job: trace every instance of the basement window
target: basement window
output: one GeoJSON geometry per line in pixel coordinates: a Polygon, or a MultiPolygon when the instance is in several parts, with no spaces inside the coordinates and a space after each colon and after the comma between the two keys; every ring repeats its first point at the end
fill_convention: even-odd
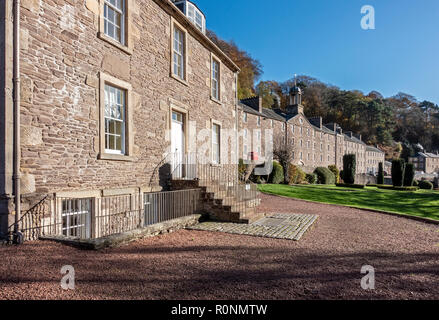
{"type": "Polygon", "coordinates": [[[83,239],[90,238],[90,232],[92,205],[92,198],[86,199],[62,199],[62,209],[61,213],[62,221],[62,232],[63,236],[83,239]]]}

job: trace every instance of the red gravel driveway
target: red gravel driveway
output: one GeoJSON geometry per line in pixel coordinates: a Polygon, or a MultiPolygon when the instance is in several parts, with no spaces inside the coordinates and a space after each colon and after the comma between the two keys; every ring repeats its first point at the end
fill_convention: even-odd
{"type": "Polygon", "coordinates": [[[321,217],[299,242],[225,234],[182,230],[174,233],[146,239],[119,248],[96,252],[84,251],[58,244],[47,242],[28,243],[20,247],[0,247],[0,299],[439,299],[439,226],[377,213],[323,204],[315,204],[278,197],[263,195],[261,210],[265,212],[305,213],[317,214],[321,217]],[[60,286],[61,275],[60,270],[63,265],[73,265],[76,273],[76,288],[72,291],[63,291],[60,286]],[[370,291],[361,290],[360,282],[363,275],[359,272],[364,265],[374,266],[376,274],[376,290],[370,291]]]}

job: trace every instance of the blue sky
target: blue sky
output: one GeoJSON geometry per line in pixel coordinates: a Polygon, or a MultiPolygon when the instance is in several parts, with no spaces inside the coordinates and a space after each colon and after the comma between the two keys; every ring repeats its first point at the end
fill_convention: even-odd
{"type": "Polygon", "coordinates": [[[429,100],[439,104],[439,0],[433,0],[274,0],[270,1],[254,0],[193,0],[207,15],[207,27],[226,40],[233,40],[243,49],[247,51],[263,65],[264,73],[261,80],[271,80],[284,81],[293,77],[294,73],[312,76],[346,90],[357,89],[367,93],[375,89],[387,97],[395,94],[400,91],[412,94],[420,100],[429,100]],[[372,5],[375,9],[375,30],[362,30],[360,23],[362,18],[361,9],[364,5],[372,5]]]}

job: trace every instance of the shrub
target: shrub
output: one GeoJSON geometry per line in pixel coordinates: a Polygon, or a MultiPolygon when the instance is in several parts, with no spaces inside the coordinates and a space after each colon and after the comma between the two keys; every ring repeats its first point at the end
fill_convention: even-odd
{"type": "Polygon", "coordinates": [[[342,169],[340,172],[340,183],[344,182],[344,172],[342,169]]]}
{"type": "Polygon", "coordinates": [[[284,171],[282,166],[277,162],[273,162],[273,170],[269,177],[269,183],[274,184],[279,184],[284,182],[284,171]]]}
{"type": "Polygon", "coordinates": [[[413,186],[414,179],[415,175],[415,169],[413,164],[411,163],[407,163],[405,168],[404,181],[404,186],[413,186]]]}
{"type": "Polygon", "coordinates": [[[328,169],[335,175],[335,181],[336,183],[340,183],[340,172],[336,165],[330,165],[329,167],[328,165],[328,169]]]}
{"type": "Polygon", "coordinates": [[[419,184],[419,188],[425,190],[433,190],[433,185],[430,181],[426,181],[426,180],[424,181],[420,181],[419,184]]]}
{"type": "Polygon", "coordinates": [[[289,184],[291,185],[296,184],[300,184],[304,182],[305,182],[306,177],[306,173],[299,167],[295,165],[290,164],[289,169],[289,179],[290,177],[289,184]]]}
{"type": "Polygon", "coordinates": [[[319,184],[331,184],[329,185],[335,184],[335,176],[328,168],[324,167],[317,167],[314,172],[317,176],[318,177],[317,179],[319,184]]]}
{"type": "Polygon", "coordinates": [[[344,171],[343,178],[344,182],[348,184],[353,184],[355,183],[356,165],[356,155],[354,154],[348,154],[343,156],[343,173],[344,171]]]}
{"type": "Polygon", "coordinates": [[[317,175],[313,173],[311,174],[306,174],[306,179],[309,184],[316,184],[318,179],[317,175]]]}
{"type": "Polygon", "coordinates": [[[417,186],[419,186],[419,182],[416,180],[413,181],[413,186],[419,187],[417,186]]]}
{"type": "Polygon", "coordinates": [[[381,162],[380,161],[379,166],[377,181],[377,184],[382,185],[384,184],[384,176],[383,163],[381,162]]]}
{"type": "Polygon", "coordinates": [[[405,161],[402,159],[397,159],[392,161],[392,178],[393,184],[395,187],[399,187],[403,186],[405,170],[405,161]]]}
{"type": "Polygon", "coordinates": [[[243,159],[239,159],[238,170],[238,174],[239,172],[240,177],[245,177],[247,169],[247,165],[244,163],[243,159]]]}

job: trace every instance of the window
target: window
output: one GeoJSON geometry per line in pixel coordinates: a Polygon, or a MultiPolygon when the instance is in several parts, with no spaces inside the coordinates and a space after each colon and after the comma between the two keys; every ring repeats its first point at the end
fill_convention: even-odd
{"type": "Polygon", "coordinates": [[[126,131],[125,133],[126,121],[125,113],[126,105],[126,93],[125,91],[107,84],[105,86],[105,116],[104,114],[105,122],[105,152],[109,153],[125,155],[125,139],[126,131]]]}
{"type": "Polygon", "coordinates": [[[261,118],[262,117],[258,116],[257,121],[257,125],[260,126],[261,124],[261,118]]]}
{"type": "Polygon", "coordinates": [[[286,124],[284,123],[282,123],[282,131],[285,131],[286,124]]]}
{"type": "Polygon", "coordinates": [[[198,29],[204,33],[205,33],[206,27],[205,17],[204,16],[192,3],[186,2],[187,6],[187,14],[186,14],[188,18],[198,29]]]}
{"type": "Polygon", "coordinates": [[[100,113],[99,124],[100,146],[99,159],[108,160],[131,161],[132,149],[133,144],[132,141],[133,137],[129,134],[132,126],[132,119],[130,106],[131,102],[130,94],[132,87],[130,84],[100,72],[100,82],[99,99],[100,113]]]}
{"type": "Polygon", "coordinates": [[[295,124],[291,125],[291,130],[293,134],[295,131],[295,126],[294,125],[295,124]]]}
{"type": "Polygon", "coordinates": [[[173,75],[182,80],[185,80],[185,32],[180,29],[176,26],[174,26],[173,49],[173,75]]]}
{"type": "Polygon", "coordinates": [[[92,199],[66,199],[62,201],[62,209],[61,213],[62,221],[62,232],[63,236],[69,237],[80,238],[90,238],[90,222],[92,203],[92,199]]]}
{"type": "Polygon", "coordinates": [[[300,160],[303,160],[303,154],[304,153],[300,152],[300,160]]]}
{"type": "Polygon", "coordinates": [[[246,123],[247,123],[247,113],[244,112],[243,115],[243,122],[246,123]]]}
{"type": "Polygon", "coordinates": [[[270,120],[270,126],[273,127],[273,120],[270,120]]]}
{"type": "Polygon", "coordinates": [[[218,164],[220,163],[220,126],[217,124],[213,124],[212,129],[212,159],[213,163],[218,164]]]}
{"type": "Polygon", "coordinates": [[[212,76],[211,74],[212,81],[211,85],[212,89],[212,97],[216,100],[220,100],[220,85],[219,87],[220,79],[220,64],[216,59],[212,59],[212,76]]]}
{"type": "Polygon", "coordinates": [[[126,29],[125,20],[125,12],[126,8],[125,3],[126,0],[104,0],[104,34],[125,46],[125,27],[126,29]]]}
{"type": "Polygon", "coordinates": [[[247,138],[247,129],[244,129],[244,138],[247,138]]]}
{"type": "Polygon", "coordinates": [[[246,144],[244,144],[244,148],[242,149],[244,149],[243,153],[243,157],[246,159],[247,159],[248,153],[248,149],[246,144]]]}

